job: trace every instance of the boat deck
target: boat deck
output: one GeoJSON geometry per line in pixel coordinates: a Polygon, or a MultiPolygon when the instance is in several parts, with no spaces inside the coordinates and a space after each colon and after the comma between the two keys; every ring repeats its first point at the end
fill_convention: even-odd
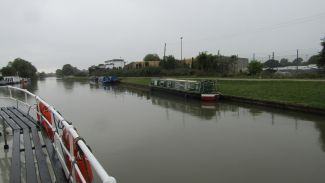
{"type": "Polygon", "coordinates": [[[44,135],[36,120],[22,111],[14,107],[2,107],[0,110],[0,115],[2,119],[3,131],[2,135],[4,142],[5,151],[11,152],[11,156],[9,155],[11,159],[10,167],[8,167],[9,171],[9,182],[14,183],[25,182],[29,183],[40,182],[68,182],[63,170],[63,168],[57,156],[51,140],[45,135],[44,135]],[[12,130],[12,139],[8,144],[8,130],[6,130],[9,126],[12,130]]]}

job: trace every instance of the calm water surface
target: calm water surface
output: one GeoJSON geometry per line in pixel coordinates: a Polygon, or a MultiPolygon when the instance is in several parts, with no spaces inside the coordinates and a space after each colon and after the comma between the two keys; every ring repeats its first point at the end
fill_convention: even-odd
{"type": "Polygon", "coordinates": [[[65,117],[73,123],[92,148],[94,153],[107,171],[117,179],[119,183],[137,182],[156,183],[184,182],[188,183],[209,182],[228,183],[247,182],[251,183],[286,182],[325,182],[325,124],[324,117],[289,111],[231,103],[204,104],[199,101],[187,101],[182,98],[147,93],[118,86],[106,88],[90,85],[86,82],[77,82],[57,80],[54,78],[50,78],[28,87],[31,91],[36,93],[55,106],[65,117]]]}

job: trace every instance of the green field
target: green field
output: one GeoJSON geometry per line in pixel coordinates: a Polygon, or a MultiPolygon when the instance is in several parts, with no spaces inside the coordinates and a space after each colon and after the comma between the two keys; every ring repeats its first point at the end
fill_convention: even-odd
{"type": "Polygon", "coordinates": [[[282,80],[263,81],[229,80],[219,80],[219,89],[222,93],[226,95],[239,96],[253,99],[257,99],[271,101],[282,102],[290,104],[296,104],[314,107],[325,108],[325,82],[321,81],[280,81],[282,80]]]}
{"type": "MultiPolygon", "coordinates": [[[[321,80],[270,80],[256,79],[252,80],[234,79],[223,79],[217,78],[218,82],[218,89],[223,95],[238,96],[253,99],[257,99],[261,100],[270,101],[281,102],[289,104],[296,104],[313,107],[325,108],[325,81],[321,80]]],[[[148,85],[150,81],[150,77],[126,77],[121,80],[125,83],[130,83],[142,85],[148,85]]],[[[198,79],[203,79],[201,78],[195,78],[198,79]]]]}

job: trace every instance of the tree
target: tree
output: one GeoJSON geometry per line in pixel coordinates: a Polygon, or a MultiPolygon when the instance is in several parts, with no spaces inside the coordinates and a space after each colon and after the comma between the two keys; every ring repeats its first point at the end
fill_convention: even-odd
{"type": "Polygon", "coordinates": [[[166,56],[165,59],[160,62],[160,66],[165,69],[175,69],[177,66],[177,61],[173,55],[168,55],[170,56],[166,56]]]}
{"type": "Polygon", "coordinates": [[[75,70],[73,66],[69,64],[65,64],[62,68],[62,75],[65,76],[69,76],[74,75],[75,70]]]}
{"type": "Polygon", "coordinates": [[[145,61],[160,61],[160,59],[158,55],[156,54],[148,54],[142,59],[145,61]]]}
{"type": "Polygon", "coordinates": [[[20,58],[17,58],[13,61],[12,66],[13,67],[14,67],[18,73],[19,76],[21,77],[34,78],[36,75],[37,69],[29,62],[20,58]]]}
{"type": "Polygon", "coordinates": [[[255,75],[261,73],[262,71],[263,64],[261,62],[254,60],[250,62],[248,66],[248,70],[250,75],[255,75]]]}
{"type": "Polygon", "coordinates": [[[279,67],[280,65],[279,61],[277,60],[271,59],[269,60],[264,63],[264,67],[266,67],[273,70],[275,67],[279,67]]]}
{"type": "Polygon", "coordinates": [[[320,55],[314,55],[310,57],[308,61],[308,64],[317,64],[319,59],[320,59],[320,55]]]}
{"type": "Polygon", "coordinates": [[[289,63],[288,59],[284,58],[283,57],[280,61],[280,65],[283,66],[288,66],[289,64],[289,63]]]}
{"type": "Polygon", "coordinates": [[[317,66],[320,68],[325,68],[325,38],[323,38],[321,44],[323,47],[319,55],[320,57],[318,61],[317,66]]]}
{"type": "Polygon", "coordinates": [[[45,78],[46,77],[46,73],[44,72],[42,72],[38,74],[38,77],[41,78],[45,78]]]}
{"type": "Polygon", "coordinates": [[[55,75],[56,73],[56,77],[62,77],[63,75],[62,70],[61,69],[57,69],[55,75]]]}
{"type": "Polygon", "coordinates": [[[5,66],[7,67],[3,67],[1,70],[2,75],[5,76],[12,76],[17,74],[15,69],[14,68],[10,66],[5,66]]]}
{"type": "Polygon", "coordinates": [[[217,67],[218,63],[217,56],[212,54],[208,54],[207,52],[200,52],[198,56],[195,58],[196,66],[199,70],[209,71],[213,71],[217,67]]]}
{"type": "Polygon", "coordinates": [[[292,63],[293,63],[294,66],[301,65],[303,61],[303,59],[299,57],[299,58],[294,59],[292,63]]]}
{"type": "Polygon", "coordinates": [[[16,58],[14,61],[10,62],[9,61],[7,66],[2,68],[1,71],[4,76],[15,75],[17,75],[21,77],[31,78],[35,78],[36,76],[37,69],[29,62],[25,60],[20,58],[16,58]]]}

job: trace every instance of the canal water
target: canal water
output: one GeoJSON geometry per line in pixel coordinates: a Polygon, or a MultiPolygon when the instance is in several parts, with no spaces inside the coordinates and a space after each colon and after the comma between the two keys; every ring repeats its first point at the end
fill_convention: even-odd
{"type": "Polygon", "coordinates": [[[301,183],[311,182],[316,183],[325,183],[325,118],[321,116],[284,110],[260,107],[235,103],[220,102],[216,103],[205,103],[157,93],[151,94],[147,92],[119,86],[106,87],[91,85],[87,82],[66,81],[49,78],[26,87],[31,91],[39,95],[49,103],[54,105],[66,119],[72,122],[91,147],[95,155],[109,173],[116,178],[119,183],[168,183],[236,183],[240,182],[259,183],[286,183],[290,182],[301,183]]]}

